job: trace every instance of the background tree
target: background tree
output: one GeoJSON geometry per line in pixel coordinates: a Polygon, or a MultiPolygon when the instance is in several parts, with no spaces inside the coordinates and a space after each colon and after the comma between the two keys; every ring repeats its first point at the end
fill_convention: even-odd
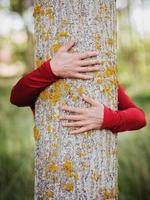
{"type": "Polygon", "coordinates": [[[25,52],[25,56],[24,58],[26,62],[27,68],[29,68],[30,69],[33,64],[33,50],[34,44],[33,33],[31,33],[30,29],[29,31],[28,25],[25,20],[23,16],[24,16],[24,14],[33,4],[33,0],[10,0],[10,10],[14,12],[16,12],[22,17],[24,24],[24,28],[27,35],[27,47],[25,52]]]}

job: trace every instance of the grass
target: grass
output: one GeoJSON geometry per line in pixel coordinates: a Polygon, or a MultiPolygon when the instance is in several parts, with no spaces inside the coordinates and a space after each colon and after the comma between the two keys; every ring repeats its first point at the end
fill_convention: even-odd
{"type": "Polygon", "coordinates": [[[33,150],[32,124],[33,123],[31,110],[24,108],[18,109],[17,107],[10,104],[9,99],[11,85],[13,85],[16,80],[6,80],[0,80],[0,89],[1,93],[0,98],[0,108],[1,106],[0,115],[0,178],[0,200],[28,200],[32,199],[33,193],[33,166],[34,168],[33,161],[33,150]]]}
{"type": "MultiPolygon", "coordinates": [[[[144,128],[140,130],[127,133],[119,136],[119,145],[120,149],[119,158],[119,176],[120,200],[149,200],[150,198],[150,162],[149,164],[150,156],[150,152],[149,145],[150,137],[149,133],[150,127],[148,123],[147,127],[144,128]]],[[[148,120],[150,119],[150,108],[148,104],[148,103],[150,99],[150,93],[149,95],[145,94],[141,94],[133,97],[134,102],[135,102],[146,111],[146,115],[148,120]]]]}

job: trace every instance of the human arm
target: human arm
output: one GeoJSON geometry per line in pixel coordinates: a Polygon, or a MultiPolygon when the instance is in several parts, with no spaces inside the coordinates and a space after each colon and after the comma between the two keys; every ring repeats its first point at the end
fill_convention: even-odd
{"type": "Polygon", "coordinates": [[[52,71],[50,65],[50,61],[51,61],[50,59],[45,62],[38,68],[27,74],[20,79],[13,87],[11,92],[10,101],[13,104],[20,107],[26,106],[30,106],[33,112],[34,109],[35,103],[35,102],[37,98],[41,91],[47,87],[60,78],[60,77],[55,75],[52,71]]]}
{"type": "Polygon", "coordinates": [[[69,53],[68,51],[74,44],[74,39],[71,39],[71,40],[61,47],[60,48],[53,57],[53,58],[49,60],[42,64],[38,69],[34,70],[26,75],[20,79],[12,89],[10,97],[10,102],[15,105],[20,107],[25,106],[30,106],[34,115],[34,110],[35,102],[37,98],[41,91],[58,79],[61,78],[72,78],[85,79],[89,79],[94,78],[90,75],[88,75],[80,72],[89,72],[96,71],[100,68],[97,66],[89,66],[92,65],[99,64],[100,62],[99,60],[95,59],[91,59],[87,60],[86,58],[94,57],[94,56],[98,55],[98,52],[92,51],[80,53],[69,53]]]}
{"type": "Polygon", "coordinates": [[[146,118],[144,111],[133,102],[131,98],[126,94],[124,89],[122,85],[119,85],[118,88],[118,109],[119,110],[115,111],[105,106],[104,107],[104,119],[102,124],[101,129],[108,129],[112,131],[114,133],[126,131],[136,130],[146,126],[147,123],[146,118]]]}
{"type": "MultiPolygon", "coordinates": [[[[101,129],[108,129],[112,131],[114,133],[126,131],[131,130],[135,130],[144,127],[146,124],[146,120],[145,115],[142,109],[135,105],[132,101],[127,95],[121,85],[119,85],[118,88],[118,110],[116,111],[113,110],[104,105],[104,111],[103,109],[104,114],[103,121],[101,116],[100,115],[101,123],[101,129]]],[[[14,87],[12,91],[11,98],[11,103],[12,103],[18,106],[30,106],[32,110],[32,111],[34,115],[34,109],[35,101],[41,91],[58,79],[59,77],[54,74],[51,68],[50,61],[46,61],[42,66],[28,74],[26,76],[19,80],[19,81],[14,87]]]]}
{"type": "Polygon", "coordinates": [[[65,106],[64,110],[76,113],[78,115],[69,115],[61,116],[61,119],[74,120],[75,120],[75,122],[63,123],[63,126],[68,126],[79,127],[78,129],[71,131],[71,134],[77,134],[94,129],[101,129],[99,130],[106,129],[110,130],[114,133],[126,131],[136,130],[146,126],[146,119],[144,111],[140,108],[128,97],[123,88],[120,84],[118,87],[118,110],[113,110],[105,105],[100,103],[100,102],[95,100],[88,96],[82,98],[86,101],[91,104],[91,106],[87,108],[80,108],[65,106]]]}

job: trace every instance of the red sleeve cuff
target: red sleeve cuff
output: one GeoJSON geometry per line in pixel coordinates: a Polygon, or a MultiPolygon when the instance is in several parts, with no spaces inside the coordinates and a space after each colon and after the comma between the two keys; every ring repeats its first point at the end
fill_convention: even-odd
{"type": "Polygon", "coordinates": [[[47,61],[43,63],[41,67],[44,67],[46,71],[45,72],[44,76],[50,77],[50,76],[55,80],[62,78],[61,77],[54,74],[51,68],[51,67],[50,63],[51,59],[48,59],[47,61]],[[47,72],[47,73],[46,74],[46,72],[47,72]]]}
{"type": "Polygon", "coordinates": [[[104,115],[103,122],[101,126],[101,129],[107,129],[111,128],[111,125],[113,121],[114,117],[111,109],[107,107],[104,105],[104,115]]]}
{"type": "Polygon", "coordinates": [[[108,129],[112,131],[114,133],[122,132],[124,131],[137,130],[145,126],[146,126],[146,119],[144,114],[140,109],[136,108],[132,108],[126,109],[122,111],[116,111],[109,108],[105,106],[104,107],[104,117],[103,122],[101,128],[102,129],[108,129]]]}

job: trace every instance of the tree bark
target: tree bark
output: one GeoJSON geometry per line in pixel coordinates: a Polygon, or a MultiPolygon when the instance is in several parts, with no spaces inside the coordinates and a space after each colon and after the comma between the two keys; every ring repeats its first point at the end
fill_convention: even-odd
{"type": "Polygon", "coordinates": [[[65,200],[100,200],[109,199],[114,200],[118,199],[118,149],[117,134],[113,134],[110,130],[96,130],[88,131],[84,133],[76,135],[69,135],[68,133],[72,128],[63,127],[61,123],[58,119],[59,115],[70,114],[61,110],[61,107],[66,104],[70,106],[85,108],[90,106],[80,97],[83,93],[101,102],[112,109],[117,110],[118,98],[117,94],[118,88],[116,60],[116,9],[115,0],[60,0],[35,0],[35,6],[33,15],[35,19],[35,63],[37,68],[42,62],[50,57],[52,58],[55,53],[72,35],[76,40],[76,45],[69,51],[74,52],[81,52],[97,50],[99,54],[97,58],[101,60],[98,72],[94,72],[94,80],[68,79],[70,78],[60,79],[40,93],[35,105],[34,131],[35,145],[35,191],[34,200],[46,199],[65,200]]]}

